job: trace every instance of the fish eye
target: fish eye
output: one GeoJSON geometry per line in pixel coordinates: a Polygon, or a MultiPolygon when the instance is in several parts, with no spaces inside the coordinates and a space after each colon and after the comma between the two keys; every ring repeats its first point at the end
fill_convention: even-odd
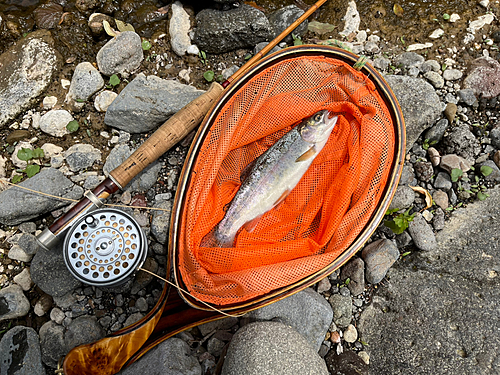
{"type": "Polygon", "coordinates": [[[319,122],[321,120],[322,116],[320,114],[316,114],[314,117],[314,121],[319,122]]]}

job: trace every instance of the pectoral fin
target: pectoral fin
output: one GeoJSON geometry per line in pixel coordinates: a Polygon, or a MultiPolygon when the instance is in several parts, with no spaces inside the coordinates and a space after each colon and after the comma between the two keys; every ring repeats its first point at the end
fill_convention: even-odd
{"type": "Polygon", "coordinates": [[[251,233],[256,227],[258,224],[263,215],[260,215],[255,218],[244,224],[243,226],[247,232],[251,233]]]}
{"type": "Polygon", "coordinates": [[[285,190],[275,203],[272,207],[277,209],[280,204],[284,201],[289,194],[291,190],[287,190],[289,189],[285,190]]]}
{"type": "Polygon", "coordinates": [[[315,156],[316,154],[316,150],[314,146],[313,146],[296,159],[296,162],[299,162],[307,160],[315,156]]]}

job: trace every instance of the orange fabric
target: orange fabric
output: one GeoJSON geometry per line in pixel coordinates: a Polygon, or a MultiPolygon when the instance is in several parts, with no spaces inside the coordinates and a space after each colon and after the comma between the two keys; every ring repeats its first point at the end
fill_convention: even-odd
{"type": "Polygon", "coordinates": [[[180,224],[178,267],[183,281],[193,295],[207,302],[219,305],[240,303],[293,283],[325,267],[337,258],[355,239],[370,219],[389,177],[394,150],[394,131],[389,111],[373,85],[364,75],[339,60],[321,56],[301,56],[279,62],[255,76],[235,93],[217,115],[199,152],[188,188],[180,224]],[[339,120],[326,145],[296,187],[280,206],[266,213],[251,234],[242,229],[237,236],[234,248],[199,248],[200,240],[224,217],[224,208],[232,199],[238,190],[241,170],[265,151],[289,130],[303,119],[323,109],[327,109],[339,115],[339,120]]]}

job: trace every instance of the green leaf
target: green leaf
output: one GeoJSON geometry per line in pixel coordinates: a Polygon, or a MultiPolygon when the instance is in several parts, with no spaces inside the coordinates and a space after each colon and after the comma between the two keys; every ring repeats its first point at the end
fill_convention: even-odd
{"type": "Polygon", "coordinates": [[[402,254],[401,253],[401,257],[404,257],[412,253],[410,252],[412,251],[408,251],[406,252],[402,254]]]}
{"type": "Polygon", "coordinates": [[[481,166],[480,170],[484,177],[488,176],[493,172],[493,168],[490,167],[486,165],[482,165],[484,166],[481,166]]]}
{"type": "Polygon", "coordinates": [[[453,168],[451,171],[451,178],[452,182],[457,182],[459,178],[463,176],[463,171],[461,169],[457,168],[453,168]]]}
{"type": "Polygon", "coordinates": [[[12,183],[16,184],[20,182],[23,178],[23,175],[14,175],[12,178],[12,183]]]}
{"type": "Polygon", "coordinates": [[[113,86],[118,86],[116,85],[120,84],[120,78],[115,74],[114,74],[110,77],[109,82],[109,84],[113,86]]]}
{"type": "Polygon", "coordinates": [[[393,221],[395,220],[388,220],[384,222],[384,225],[391,229],[395,234],[401,234],[407,228],[402,228],[393,221]]]}
{"type": "Polygon", "coordinates": [[[393,209],[389,209],[387,210],[385,215],[390,215],[399,211],[399,208],[395,208],[393,209]]]}
{"type": "Polygon", "coordinates": [[[33,150],[26,148],[22,148],[18,151],[17,156],[18,158],[23,161],[28,161],[32,159],[33,157],[33,150]]]}
{"type": "Polygon", "coordinates": [[[40,170],[40,166],[35,164],[31,165],[28,165],[26,168],[26,173],[29,178],[32,177],[37,174],[40,170]]]}
{"type": "Polygon", "coordinates": [[[480,201],[484,201],[488,196],[489,198],[489,195],[481,192],[479,192],[477,193],[477,197],[480,201]]]}
{"type": "Polygon", "coordinates": [[[76,132],[79,128],[79,124],[77,120],[72,120],[66,125],[66,129],[71,133],[76,132]]]}
{"type": "Polygon", "coordinates": [[[80,103],[84,103],[87,101],[84,99],[75,99],[75,101],[80,103]]]}
{"type": "Polygon", "coordinates": [[[213,71],[209,70],[210,71],[206,71],[203,75],[203,77],[204,77],[206,81],[211,82],[213,81],[215,74],[213,71]]]}
{"type": "Polygon", "coordinates": [[[344,282],[346,286],[349,285],[350,281],[351,281],[350,278],[347,278],[344,282]]]}
{"type": "Polygon", "coordinates": [[[449,20],[450,19],[450,15],[446,13],[443,14],[443,19],[445,20],[449,20]]]}
{"type": "Polygon", "coordinates": [[[151,47],[151,43],[147,40],[143,40],[141,45],[143,50],[146,51],[150,49],[151,47]]]}
{"type": "Polygon", "coordinates": [[[43,149],[39,148],[35,148],[33,151],[33,158],[37,158],[40,159],[44,158],[45,155],[43,149]]]}
{"type": "Polygon", "coordinates": [[[293,45],[295,46],[299,45],[303,45],[304,44],[300,36],[292,34],[293,41],[293,45]]]}

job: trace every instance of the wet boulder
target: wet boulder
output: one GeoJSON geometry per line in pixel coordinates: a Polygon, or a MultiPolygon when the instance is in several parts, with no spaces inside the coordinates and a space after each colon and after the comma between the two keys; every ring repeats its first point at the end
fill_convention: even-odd
{"type": "Polygon", "coordinates": [[[28,107],[47,89],[51,82],[53,74],[57,71],[61,62],[61,57],[54,47],[54,42],[50,32],[45,30],[41,30],[29,34],[26,38],[21,39],[18,43],[5,52],[0,57],[0,128],[28,107]]]}
{"type": "Polygon", "coordinates": [[[173,80],[165,80],[155,76],[146,76],[141,73],[123,89],[116,99],[111,104],[108,108],[104,120],[107,125],[131,133],[144,133],[153,130],[186,105],[203,93],[203,91],[195,89],[193,86],[185,85],[173,80]]]}
{"type": "Polygon", "coordinates": [[[197,14],[196,19],[198,27],[195,31],[194,42],[200,49],[209,53],[222,53],[241,48],[251,48],[261,42],[270,40],[274,32],[271,25],[263,12],[249,5],[241,4],[240,6],[226,11],[221,11],[213,9],[204,9],[197,14]]]}
{"type": "MultiPolygon", "coordinates": [[[[68,201],[64,201],[12,187],[0,193],[0,223],[7,225],[16,225],[57,209],[69,204],[68,201]]],[[[83,194],[83,189],[72,182],[67,178],[58,170],[51,168],[41,169],[41,172],[19,184],[20,186],[54,195],[72,199],[80,199],[83,194]]]]}

